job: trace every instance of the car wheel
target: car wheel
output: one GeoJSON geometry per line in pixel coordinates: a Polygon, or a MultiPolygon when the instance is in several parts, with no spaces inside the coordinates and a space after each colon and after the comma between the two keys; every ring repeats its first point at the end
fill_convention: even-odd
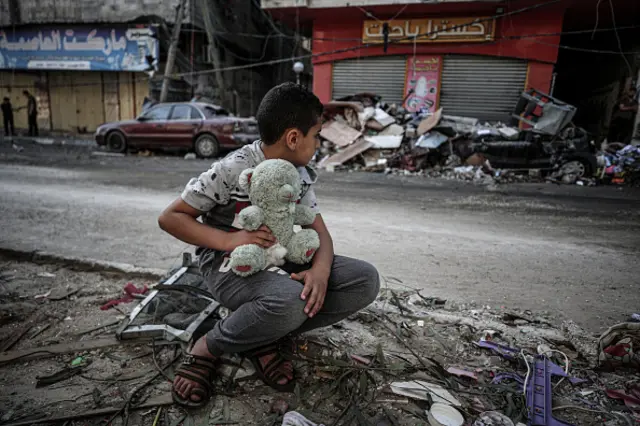
{"type": "Polygon", "coordinates": [[[217,139],[213,135],[209,134],[203,134],[196,139],[194,148],[197,155],[202,158],[208,158],[217,157],[219,153],[219,144],[217,139]]]}
{"type": "Polygon", "coordinates": [[[108,147],[110,151],[120,153],[125,152],[127,145],[126,138],[122,132],[118,131],[113,131],[108,134],[106,139],[108,147]]]}
{"type": "Polygon", "coordinates": [[[580,159],[573,159],[564,163],[560,168],[560,173],[563,175],[569,175],[567,174],[575,175],[578,179],[580,178],[587,177],[591,175],[590,165],[587,161],[580,159]]]}

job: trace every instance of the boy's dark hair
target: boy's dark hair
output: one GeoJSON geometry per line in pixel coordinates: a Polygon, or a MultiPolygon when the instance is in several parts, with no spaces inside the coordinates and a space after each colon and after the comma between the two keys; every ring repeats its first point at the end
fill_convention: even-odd
{"type": "Polygon", "coordinates": [[[11,100],[7,97],[4,97],[3,100],[5,102],[7,102],[11,100]]]}
{"type": "Polygon", "coordinates": [[[29,96],[27,95],[31,95],[30,94],[28,90],[24,90],[23,93],[23,94],[29,96]]]}
{"type": "Polygon", "coordinates": [[[269,90],[260,103],[256,116],[262,142],[268,145],[276,143],[287,129],[297,128],[306,136],[311,128],[317,124],[323,112],[323,105],[316,96],[299,85],[288,82],[276,86],[269,90]]]}

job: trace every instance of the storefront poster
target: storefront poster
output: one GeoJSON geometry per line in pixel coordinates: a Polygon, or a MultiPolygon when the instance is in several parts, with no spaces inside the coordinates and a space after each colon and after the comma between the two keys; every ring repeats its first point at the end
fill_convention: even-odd
{"type": "Polygon", "coordinates": [[[440,86],[440,78],[442,66],[442,56],[419,55],[412,57],[408,57],[405,87],[405,95],[406,99],[405,108],[410,112],[434,112],[438,106],[440,86]]]}
{"type": "Polygon", "coordinates": [[[156,68],[159,55],[159,43],[152,28],[76,27],[47,27],[47,29],[8,29],[0,30],[0,69],[68,70],[125,71],[149,71],[156,68]]]}

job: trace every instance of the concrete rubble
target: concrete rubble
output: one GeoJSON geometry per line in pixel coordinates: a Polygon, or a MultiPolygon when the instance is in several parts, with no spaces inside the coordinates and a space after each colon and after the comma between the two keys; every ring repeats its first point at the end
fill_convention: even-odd
{"type": "Polygon", "coordinates": [[[386,104],[380,97],[369,93],[357,94],[351,97],[325,105],[325,124],[321,133],[322,143],[315,159],[318,167],[333,171],[345,170],[375,172],[400,175],[461,180],[486,185],[520,182],[542,182],[588,186],[600,184],[637,184],[640,167],[640,150],[612,144],[597,151],[587,132],[570,124],[576,109],[536,90],[523,93],[509,123],[484,123],[474,118],[448,115],[441,109],[431,113],[410,114],[402,107],[386,104]]]}
{"type": "MultiPolygon", "coordinates": [[[[1,388],[0,425],[66,424],[132,424],[353,425],[587,425],[631,425],[640,420],[640,358],[636,351],[640,343],[640,323],[615,324],[598,338],[569,320],[554,318],[543,312],[521,311],[502,306],[482,306],[472,301],[463,304],[425,295],[415,290],[401,290],[398,280],[389,276],[379,298],[370,307],[332,327],[296,337],[295,350],[288,355],[295,363],[298,387],[293,394],[276,393],[255,378],[250,364],[238,356],[228,356],[220,368],[214,398],[203,409],[187,411],[173,405],[169,393],[174,372],[188,345],[166,333],[119,340],[114,337],[129,327],[172,325],[174,334],[187,327],[202,308],[195,295],[206,292],[202,278],[192,267],[173,283],[183,289],[171,290],[136,277],[127,285],[127,275],[74,272],[64,267],[0,259],[0,346],[1,388]],[[106,301],[121,298],[123,287],[159,289],[156,301],[144,306],[135,325],[126,320],[151,292],[101,311],[106,301]],[[533,390],[551,395],[548,400],[532,398],[533,390]]],[[[210,328],[219,316],[212,314],[206,327],[210,328]]],[[[174,269],[166,277],[177,275],[174,269]]]]}

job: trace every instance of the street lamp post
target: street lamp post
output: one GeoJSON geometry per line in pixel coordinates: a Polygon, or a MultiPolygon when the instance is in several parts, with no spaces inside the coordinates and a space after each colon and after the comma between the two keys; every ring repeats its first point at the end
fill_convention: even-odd
{"type": "Polygon", "coordinates": [[[293,64],[293,70],[296,74],[296,82],[299,86],[300,82],[300,75],[304,70],[304,65],[302,62],[298,61],[293,64]]]}

